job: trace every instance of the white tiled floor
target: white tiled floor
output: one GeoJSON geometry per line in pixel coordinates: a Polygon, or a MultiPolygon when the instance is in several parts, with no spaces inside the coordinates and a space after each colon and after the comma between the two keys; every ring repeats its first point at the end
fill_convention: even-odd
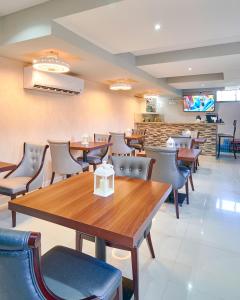
{"type": "MultiPolygon", "coordinates": [[[[152,237],[157,258],[152,260],[145,242],[140,247],[140,293],[142,300],[221,300],[240,300],[240,287],[239,283],[240,273],[240,160],[235,160],[231,157],[221,159],[217,161],[211,157],[201,157],[200,161],[201,165],[199,170],[194,176],[195,192],[191,192],[189,207],[185,203],[180,210],[180,220],[176,219],[173,205],[165,204],[155,217],[152,230],[152,237]]],[[[74,232],[66,228],[18,214],[17,219],[18,229],[42,231],[42,250],[45,251],[57,244],[74,247],[74,232]]],[[[112,250],[108,249],[108,261],[122,270],[124,276],[131,276],[131,264],[130,259],[124,260],[118,260],[112,256],[112,250]]],[[[7,209],[6,198],[0,201],[0,227],[10,227],[10,214],[7,209]]],[[[93,255],[94,247],[92,243],[85,242],[84,247],[85,252],[93,255]]]]}

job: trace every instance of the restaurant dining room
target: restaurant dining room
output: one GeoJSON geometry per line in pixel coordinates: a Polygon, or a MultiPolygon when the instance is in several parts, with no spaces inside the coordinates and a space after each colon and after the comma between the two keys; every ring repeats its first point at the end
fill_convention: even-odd
{"type": "Polygon", "coordinates": [[[240,0],[167,0],[8,0],[0,0],[0,266],[0,300],[239,300],[240,254],[240,35],[240,0]]]}

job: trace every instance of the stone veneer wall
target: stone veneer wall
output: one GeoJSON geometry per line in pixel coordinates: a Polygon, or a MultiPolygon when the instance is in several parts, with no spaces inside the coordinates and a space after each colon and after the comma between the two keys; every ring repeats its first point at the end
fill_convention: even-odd
{"type": "Polygon", "coordinates": [[[200,145],[203,155],[215,156],[216,152],[216,142],[218,125],[210,123],[177,123],[145,122],[147,123],[141,122],[143,123],[136,123],[135,126],[138,129],[144,130],[145,128],[147,131],[145,141],[145,145],[152,146],[166,146],[166,142],[168,138],[172,136],[181,134],[183,130],[199,131],[199,137],[208,138],[205,144],[200,145]]]}

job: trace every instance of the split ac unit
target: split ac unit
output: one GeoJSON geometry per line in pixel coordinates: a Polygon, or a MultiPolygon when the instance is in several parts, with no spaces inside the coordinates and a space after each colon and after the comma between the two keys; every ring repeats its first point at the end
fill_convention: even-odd
{"type": "Polygon", "coordinates": [[[24,88],[36,90],[49,92],[58,93],[66,95],[77,95],[82,93],[84,88],[84,81],[80,78],[68,75],[62,74],[51,73],[39,71],[30,66],[24,68],[24,88]]]}

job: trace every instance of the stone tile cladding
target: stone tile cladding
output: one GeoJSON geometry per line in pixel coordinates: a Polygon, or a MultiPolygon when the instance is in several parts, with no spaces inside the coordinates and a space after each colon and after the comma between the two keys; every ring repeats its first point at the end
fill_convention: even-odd
{"type": "Polygon", "coordinates": [[[199,137],[207,138],[206,144],[201,144],[200,146],[203,155],[216,156],[216,150],[217,132],[218,126],[217,124],[199,123],[175,123],[145,122],[147,123],[141,122],[143,123],[136,123],[134,127],[141,130],[145,129],[147,130],[146,135],[145,141],[145,145],[154,146],[166,146],[166,142],[169,137],[176,135],[180,135],[184,130],[199,131],[199,137]]]}

